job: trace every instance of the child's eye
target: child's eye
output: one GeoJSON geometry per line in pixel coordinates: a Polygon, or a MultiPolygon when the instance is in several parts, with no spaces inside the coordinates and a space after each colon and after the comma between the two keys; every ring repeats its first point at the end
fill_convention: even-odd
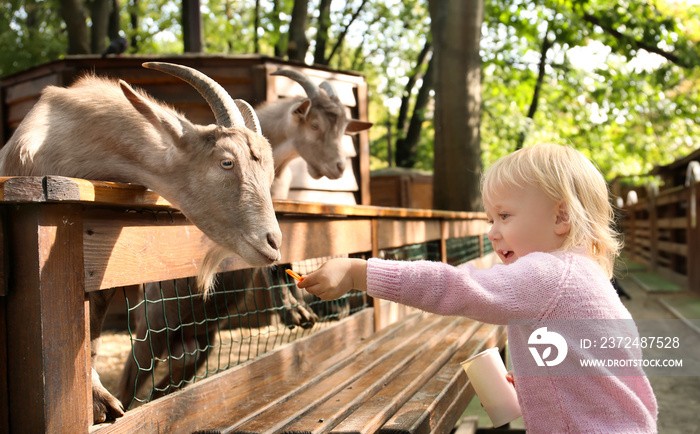
{"type": "Polygon", "coordinates": [[[510,215],[506,213],[501,213],[503,214],[499,214],[499,216],[503,222],[504,221],[508,218],[511,216],[510,215]]]}

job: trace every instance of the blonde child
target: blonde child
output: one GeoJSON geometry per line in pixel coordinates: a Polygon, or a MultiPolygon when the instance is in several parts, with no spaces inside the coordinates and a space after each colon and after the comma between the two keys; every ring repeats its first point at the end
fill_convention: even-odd
{"type": "Polygon", "coordinates": [[[521,331],[508,323],[513,320],[537,320],[632,319],[610,283],[614,261],[620,246],[612,226],[613,211],[608,201],[607,186],[601,174],[590,161],[573,148],[556,145],[536,145],[519,150],[499,160],[484,174],[482,190],[487,217],[493,224],[488,236],[503,263],[486,270],[479,270],[470,265],[455,267],[439,262],[333,259],[306,277],[298,286],[325,300],[337,298],[353,288],[365,291],[371,296],[401,303],[442,315],[459,315],[494,324],[507,324],[516,388],[526,429],[531,433],[568,432],[647,433],[656,431],[657,405],[652,389],[641,368],[633,370],[632,375],[585,375],[551,376],[520,375],[526,362],[533,360],[521,331]]]}

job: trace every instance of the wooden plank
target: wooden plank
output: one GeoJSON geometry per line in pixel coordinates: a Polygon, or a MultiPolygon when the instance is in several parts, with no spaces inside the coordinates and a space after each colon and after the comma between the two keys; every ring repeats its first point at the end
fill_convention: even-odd
{"type": "Polygon", "coordinates": [[[10,208],[7,232],[12,234],[11,249],[11,266],[14,272],[6,299],[7,323],[15,325],[7,337],[8,365],[8,385],[10,432],[53,432],[86,431],[92,423],[92,400],[90,379],[88,305],[84,290],[82,263],[82,219],[79,207],[68,205],[36,205],[10,208]]]}
{"type": "Polygon", "coordinates": [[[9,424],[9,411],[8,378],[8,364],[7,341],[7,332],[8,330],[6,318],[6,297],[0,296],[0,432],[6,433],[10,433],[9,424]]]}
{"type": "Polygon", "coordinates": [[[658,250],[675,254],[683,256],[687,256],[688,250],[688,246],[685,244],[662,241],[658,241],[658,250]]]}
{"type": "Polygon", "coordinates": [[[368,396],[378,386],[371,380],[380,376],[388,380],[400,371],[400,366],[395,366],[393,360],[419,354],[424,345],[415,341],[407,340],[405,332],[426,333],[426,336],[435,333],[440,333],[440,318],[416,314],[413,321],[408,321],[414,325],[407,327],[403,324],[397,324],[379,333],[380,342],[364,345],[354,354],[347,364],[335,366],[329,370],[324,371],[323,376],[319,381],[313,381],[290,398],[291,405],[273,406],[266,411],[250,417],[243,424],[236,424],[226,431],[241,433],[270,432],[275,431],[294,432],[300,425],[302,431],[308,432],[309,427],[324,429],[333,426],[342,415],[323,406],[327,403],[332,406],[340,402],[340,413],[347,411],[347,401],[368,396]],[[314,421],[307,425],[308,420],[314,421]]]}
{"type": "Polygon", "coordinates": [[[41,177],[0,177],[0,200],[7,203],[20,202],[41,202],[45,201],[45,196],[43,186],[43,181],[41,177]]]}
{"type": "MultiPolygon", "coordinates": [[[[6,221],[6,211],[5,207],[0,207],[0,297],[7,295],[7,287],[11,269],[9,266],[9,257],[7,253],[8,249],[7,243],[9,239],[9,233],[6,233],[7,224],[6,221]]],[[[1,316],[5,312],[0,312],[1,316]]],[[[0,347],[0,352],[4,349],[0,347]]],[[[0,375],[2,375],[2,371],[0,371],[0,375]]],[[[3,326],[0,323],[0,328],[3,326]]]]}
{"type": "MultiPolygon", "coordinates": [[[[268,415],[262,415],[243,425],[234,427],[234,432],[247,433],[268,432],[281,430],[287,433],[302,432],[327,432],[346,417],[362,403],[383,388],[385,384],[395,379],[410,361],[436,346],[449,330],[446,326],[451,322],[449,318],[426,314],[421,314],[421,320],[417,325],[409,328],[403,327],[402,332],[394,334],[391,345],[388,341],[380,346],[371,346],[361,353],[353,362],[305,390],[304,393],[295,397],[293,406],[275,407],[268,415]]],[[[384,330],[395,330],[391,328],[384,330]]]]}
{"type": "Polygon", "coordinates": [[[475,219],[471,220],[450,220],[446,222],[448,226],[447,238],[462,238],[470,236],[481,235],[486,233],[490,230],[490,226],[485,219],[475,219]]]}
{"type": "MultiPolygon", "coordinates": [[[[177,426],[178,432],[191,432],[199,430],[221,430],[243,420],[249,415],[256,415],[275,405],[294,405],[289,394],[314,379],[315,372],[329,368],[336,364],[351,363],[349,358],[359,345],[370,343],[381,345],[390,335],[374,335],[372,309],[366,309],[340,321],[335,325],[272,351],[252,361],[213,376],[160,399],[131,411],[112,424],[104,424],[93,428],[92,433],[146,433],[159,432],[165,427],[177,426]]],[[[411,322],[407,321],[405,326],[411,326],[411,322]]]]}
{"type": "Polygon", "coordinates": [[[373,247],[372,240],[372,224],[370,219],[352,219],[348,218],[336,219],[308,219],[282,216],[279,221],[283,236],[283,242],[281,252],[283,262],[293,262],[313,258],[343,254],[365,252],[371,251],[373,247]]]}
{"type": "MultiPolygon", "coordinates": [[[[91,291],[146,282],[185,277],[197,275],[207,251],[215,244],[180,213],[136,213],[96,211],[86,216],[84,241],[86,290],[91,291]]],[[[371,224],[369,220],[341,219],[319,220],[290,219],[280,220],[284,243],[281,248],[282,261],[291,262],[312,258],[367,251],[371,250],[371,224]]],[[[220,266],[219,271],[228,271],[250,267],[240,256],[233,254],[220,266]]]]}
{"type": "Polygon", "coordinates": [[[672,218],[660,218],[657,223],[659,228],[668,229],[686,229],[688,217],[674,217],[672,218]]]}
{"type": "Polygon", "coordinates": [[[685,201],[687,197],[686,187],[681,185],[661,192],[655,198],[656,207],[660,207],[685,201]]]}
{"type": "Polygon", "coordinates": [[[378,233],[379,237],[378,241],[380,249],[384,249],[425,242],[432,240],[439,240],[441,237],[440,221],[436,220],[392,220],[380,219],[378,225],[378,233]]]}
{"type": "Polygon", "coordinates": [[[464,318],[454,318],[456,319],[444,329],[449,330],[431,350],[410,361],[397,377],[388,383],[369,399],[356,409],[332,430],[337,433],[373,433],[380,429],[402,406],[433,378],[462,346],[470,340],[474,332],[480,327],[480,323],[464,318]]]}
{"type": "Polygon", "coordinates": [[[484,350],[497,346],[503,349],[506,338],[505,327],[482,324],[466,344],[456,352],[434,377],[405,403],[401,407],[381,428],[380,433],[417,433],[448,432],[453,429],[457,421],[475,394],[468,379],[459,363],[484,350]]]}
{"type": "MultiPolygon", "coordinates": [[[[141,186],[134,184],[84,180],[55,176],[45,177],[0,177],[0,200],[7,202],[29,203],[50,201],[55,202],[81,202],[130,207],[167,207],[171,206],[167,201],[155,193],[141,186]]],[[[336,215],[341,216],[428,219],[486,220],[484,212],[472,212],[394,208],[360,205],[341,205],[283,200],[274,200],[275,211],[280,214],[336,215]]]]}

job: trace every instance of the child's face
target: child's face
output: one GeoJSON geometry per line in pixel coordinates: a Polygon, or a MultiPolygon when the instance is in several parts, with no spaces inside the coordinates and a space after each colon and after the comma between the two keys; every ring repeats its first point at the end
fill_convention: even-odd
{"type": "Polygon", "coordinates": [[[494,223],[487,236],[504,264],[511,264],[521,257],[533,252],[550,252],[560,249],[570,228],[566,211],[560,203],[554,201],[539,189],[529,186],[510,188],[500,188],[489,197],[483,197],[488,220],[494,223]]]}

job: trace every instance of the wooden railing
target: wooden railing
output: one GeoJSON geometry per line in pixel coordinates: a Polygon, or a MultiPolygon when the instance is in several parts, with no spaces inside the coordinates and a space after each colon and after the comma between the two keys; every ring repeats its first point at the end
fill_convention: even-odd
{"type": "MultiPolygon", "coordinates": [[[[139,186],[49,176],[0,178],[0,220],[2,241],[0,281],[0,431],[19,432],[87,432],[92,424],[92,401],[90,379],[90,342],[88,293],[114,287],[195,275],[212,242],[161,197],[139,186]]],[[[380,250],[434,240],[440,243],[441,256],[445,261],[447,239],[478,236],[480,257],[484,252],[483,240],[488,227],[483,213],[450,212],[276,201],[275,207],[284,239],[281,256],[285,262],[342,254],[364,252],[376,256],[380,250]]],[[[188,387],[187,402],[181,406],[195,408],[198,400],[210,400],[215,392],[217,405],[226,405],[227,396],[237,392],[214,387],[215,377],[188,387]]],[[[379,302],[374,304],[374,332],[400,318],[402,308],[379,302]]],[[[235,255],[222,264],[221,271],[248,268],[244,261],[235,255]]],[[[248,381],[244,371],[232,373],[233,384],[248,381]]],[[[641,218],[631,222],[631,228],[641,227],[641,218]]],[[[487,263],[496,255],[492,254],[479,259],[487,263]]]]}
{"type": "Polygon", "coordinates": [[[686,184],[659,191],[653,186],[647,186],[647,196],[637,201],[636,195],[628,196],[624,209],[623,222],[624,240],[625,244],[624,251],[627,257],[643,264],[653,271],[677,284],[695,291],[700,291],[700,230],[698,226],[697,212],[698,196],[700,192],[696,182],[700,174],[700,165],[696,162],[690,162],[686,184]]]}

